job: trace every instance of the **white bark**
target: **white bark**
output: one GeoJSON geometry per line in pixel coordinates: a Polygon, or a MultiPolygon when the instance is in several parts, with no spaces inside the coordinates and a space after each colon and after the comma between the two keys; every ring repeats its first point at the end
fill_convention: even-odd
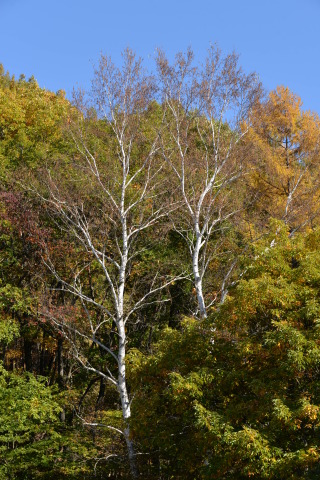
{"type": "Polygon", "coordinates": [[[199,264],[199,257],[201,249],[201,238],[200,234],[198,234],[196,242],[193,249],[193,256],[192,260],[193,270],[193,274],[198,303],[199,308],[200,318],[207,318],[207,312],[203,292],[202,283],[202,279],[203,275],[200,273],[199,264]]]}

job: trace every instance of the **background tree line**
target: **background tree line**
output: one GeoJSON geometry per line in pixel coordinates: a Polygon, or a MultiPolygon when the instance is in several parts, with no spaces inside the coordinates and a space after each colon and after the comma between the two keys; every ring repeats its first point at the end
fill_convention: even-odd
{"type": "Polygon", "coordinates": [[[225,55],[216,47],[210,47],[205,64],[196,65],[191,49],[170,62],[162,51],[157,53],[155,73],[149,73],[131,50],[124,51],[122,65],[116,67],[108,56],[102,56],[96,69],[90,95],[77,91],[71,104],[62,90],[55,94],[40,88],[34,79],[16,79],[0,69],[0,153],[1,175],[0,212],[0,304],[1,382],[0,471],[3,478],[148,478],[171,479],[319,478],[319,272],[318,266],[319,116],[303,110],[300,98],[283,86],[266,95],[256,75],[243,73],[235,54],[225,55]]]}

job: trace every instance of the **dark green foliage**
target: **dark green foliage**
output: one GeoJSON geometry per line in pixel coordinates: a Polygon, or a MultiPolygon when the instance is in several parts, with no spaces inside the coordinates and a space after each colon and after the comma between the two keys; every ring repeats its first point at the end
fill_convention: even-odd
{"type": "Polygon", "coordinates": [[[16,373],[8,373],[1,366],[0,413],[0,472],[1,478],[13,479],[18,478],[34,478],[43,477],[43,473],[51,470],[58,456],[60,439],[57,426],[59,420],[58,415],[61,410],[60,406],[54,398],[50,390],[45,384],[45,379],[37,379],[32,375],[20,375],[16,373]]]}
{"type": "Polygon", "coordinates": [[[242,280],[226,300],[207,321],[200,324],[190,320],[184,323],[181,331],[166,330],[152,357],[135,356],[132,373],[138,392],[135,402],[134,429],[144,451],[150,450],[151,461],[145,475],[160,475],[164,478],[244,479],[248,478],[285,479],[315,479],[319,476],[320,382],[319,302],[319,232],[290,240],[284,228],[273,249],[261,245],[257,260],[248,270],[248,279],[242,280]],[[293,268],[292,258],[299,262],[293,268]]]}

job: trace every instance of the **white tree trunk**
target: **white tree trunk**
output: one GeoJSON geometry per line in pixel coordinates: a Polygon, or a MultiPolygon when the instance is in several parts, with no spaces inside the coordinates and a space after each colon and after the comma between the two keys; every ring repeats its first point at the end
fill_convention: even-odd
{"type": "Polygon", "coordinates": [[[122,414],[125,424],[124,435],[127,447],[128,452],[128,456],[132,478],[138,478],[138,472],[136,464],[136,456],[134,446],[132,441],[130,437],[130,427],[129,422],[131,417],[131,413],[130,402],[128,393],[127,389],[126,372],[125,360],[126,352],[126,337],[124,323],[121,318],[118,324],[119,341],[118,360],[119,365],[118,370],[118,390],[120,398],[122,410],[122,414]]]}
{"type": "Polygon", "coordinates": [[[199,256],[201,248],[201,236],[202,235],[198,234],[196,243],[193,252],[192,264],[193,266],[193,273],[196,292],[199,309],[200,317],[202,319],[207,317],[207,313],[205,303],[202,286],[202,276],[200,272],[199,263],[199,256]]]}

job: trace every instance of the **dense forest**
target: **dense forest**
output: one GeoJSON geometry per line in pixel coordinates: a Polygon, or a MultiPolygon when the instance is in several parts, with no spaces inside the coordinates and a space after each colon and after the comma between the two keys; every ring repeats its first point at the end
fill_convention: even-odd
{"type": "Polygon", "coordinates": [[[203,65],[196,63],[191,49],[171,61],[159,49],[151,74],[130,48],[124,52],[120,66],[103,54],[94,71],[91,92],[75,91],[71,102],[62,90],[54,93],[39,87],[34,77],[16,79],[0,66],[0,456],[0,478],[11,480],[62,479],[86,480],[103,479],[272,479],[318,479],[320,475],[320,244],[319,213],[320,177],[320,121],[317,114],[303,110],[301,99],[284,86],[266,93],[256,74],[245,74],[235,54],[225,55],[213,45],[203,65]]]}

